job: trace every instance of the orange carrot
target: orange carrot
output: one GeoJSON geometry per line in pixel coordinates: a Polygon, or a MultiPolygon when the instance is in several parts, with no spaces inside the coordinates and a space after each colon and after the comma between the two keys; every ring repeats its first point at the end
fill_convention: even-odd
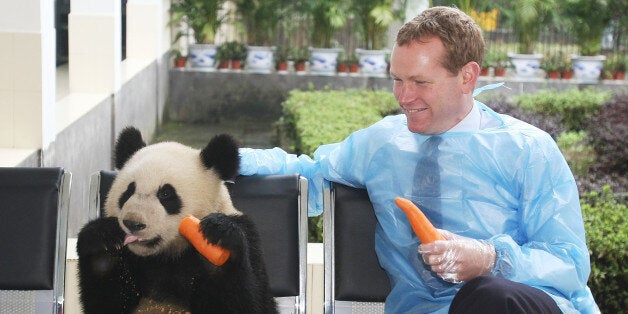
{"type": "Polygon", "coordinates": [[[418,237],[422,243],[429,243],[433,242],[437,240],[446,240],[436,229],[431,223],[420,209],[413,203],[409,200],[401,197],[396,197],[395,202],[398,207],[404,211],[409,220],[413,230],[418,237]]]}
{"type": "Polygon", "coordinates": [[[230,257],[230,251],[219,246],[208,243],[200,230],[200,220],[192,215],[187,215],[181,222],[178,229],[181,234],[195,247],[195,249],[215,265],[220,266],[224,264],[230,257]]]}

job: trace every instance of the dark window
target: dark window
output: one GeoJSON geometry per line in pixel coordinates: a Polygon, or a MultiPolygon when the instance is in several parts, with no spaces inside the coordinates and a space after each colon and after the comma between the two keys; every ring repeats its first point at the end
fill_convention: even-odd
{"type": "Polygon", "coordinates": [[[70,11],[70,0],[55,0],[55,18],[56,40],[56,64],[57,66],[68,63],[68,15],[70,11]]]}
{"type": "Polygon", "coordinates": [[[121,38],[122,42],[121,43],[121,56],[122,60],[126,60],[126,9],[128,0],[121,0],[121,33],[122,31],[121,38]]]}

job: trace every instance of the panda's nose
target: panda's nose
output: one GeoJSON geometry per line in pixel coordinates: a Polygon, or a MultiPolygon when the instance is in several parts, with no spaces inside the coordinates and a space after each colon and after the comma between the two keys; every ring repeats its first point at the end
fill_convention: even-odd
{"type": "Polygon", "coordinates": [[[134,232],[142,230],[147,227],[146,226],[146,225],[142,223],[132,220],[123,220],[123,224],[130,230],[128,231],[134,232]]]}

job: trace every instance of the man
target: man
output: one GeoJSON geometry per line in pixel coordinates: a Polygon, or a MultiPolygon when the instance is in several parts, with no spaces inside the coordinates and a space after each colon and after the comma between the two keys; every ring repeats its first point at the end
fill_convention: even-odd
{"type": "Polygon", "coordinates": [[[393,92],[404,114],[388,117],[365,129],[357,131],[340,143],[321,146],[315,153],[315,160],[287,154],[280,150],[241,150],[243,174],[263,173],[300,173],[310,179],[315,188],[320,186],[322,178],[356,187],[367,188],[379,225],[376,231],[376,251],[381,264],[391,279],[392,290],[386,301],[386,313],[506,313],[511,312],[524,313],[597,312],[597,307],[586,284],[590,269],[578,194],[575,181],[561,153],[550,136],[537,128],[508,116],[498,114],[472,98],[485,48],[480,29],[470,17],[455,8],[435,7],[425,11],[400,29],[391,57],[390,73],[394,81],[393,92]],[[413,234],[405,216],[394,204],[396,196],[406,197],[419,206],[447,240],[422,245],[413,234]]]}

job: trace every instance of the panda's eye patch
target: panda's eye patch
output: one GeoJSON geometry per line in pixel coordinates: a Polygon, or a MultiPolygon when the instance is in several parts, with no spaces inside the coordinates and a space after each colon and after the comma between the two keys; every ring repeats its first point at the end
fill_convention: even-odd
{"type": "Polygon", "coordinates": [[[118,201],[118,204],[119,208],[122,208],[123,206],[128,200],[135,192],[136,187],[134,182],[131,182],[121,196],[118,201]]]}
{"type": "Polygon", "coordinates": [[[182,203],[177,193],[173,186],[169,184],[165,184],[159,188],[157,193],[157,197],[166,210],[170,214],[175,214],[179,213],[182,206],[182,203]]]}
{"type": "Polygon", "coordinates": [[[176,197],[176,193],[174,189],[170,184],[166,184],[159,189],[157,193],[157,197],[161,200],[167,200],[176,197]]]}

